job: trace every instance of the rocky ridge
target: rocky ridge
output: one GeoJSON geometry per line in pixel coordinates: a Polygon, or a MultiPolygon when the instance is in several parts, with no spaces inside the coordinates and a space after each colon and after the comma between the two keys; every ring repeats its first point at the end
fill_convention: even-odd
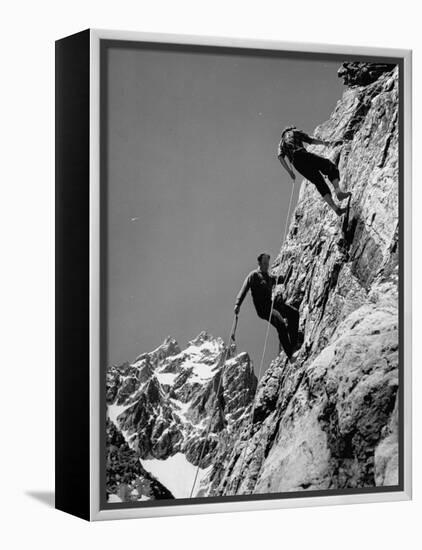
{"type": "MultiPolygon", "coordinates": [[[[229,447],[233,436],[237,431],[250,407],[256,388],[257,382],[249,356],[245,353],[236,354],[234,345],[227,349],[221,338],[216,338],[202,331],[183,351],[174,339],[169,337],[153,352],[140,355],[134,362],[110,367],[107,373],[107,397],[109,422],[121,434],[130,452],[130,457],[136,456],[139,462],[154,460],[163,461],[180,453],[184,455],[189,463],[204,470],[209,468],[216,453],[224,445],[229,447]]],[[[155,493],[149,498],[168,498],[167,493],[155,493]]],[[[116,493],[116,484],[107,486],[111,496],[116,493]]],[[[137,483],[136,479],[138,472],[134,472],[132,484],[137,483]]],[[[192,474],[186,484],[192,484],[194,479],[192,474]]]]}
{"type": "Polygon", "coordinates": [[[131,449],[120,432],[111,421],[107,418],[106,427],[107,461],[106,464],[106,481],[108,501],[112,503],[119,502],[132,502],[155,499],[173,499],[174,497],[170,491],[165,487],[153,476],[142,467],[138,454],[131,449]]]}

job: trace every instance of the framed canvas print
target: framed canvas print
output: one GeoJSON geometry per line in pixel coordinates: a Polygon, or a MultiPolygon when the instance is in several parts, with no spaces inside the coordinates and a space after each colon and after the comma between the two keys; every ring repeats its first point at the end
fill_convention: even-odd
{"type": "Polygon", "coordinates": [[[56,507],[89,520],[410,499],[411,495],[411,234],[411,52],[402,50],[87,30],[56,42],[56,507]]]}

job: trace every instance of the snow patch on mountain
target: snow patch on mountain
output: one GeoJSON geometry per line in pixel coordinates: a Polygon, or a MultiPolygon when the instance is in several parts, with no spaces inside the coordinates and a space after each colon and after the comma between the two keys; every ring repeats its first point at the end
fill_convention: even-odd
{"type": "Polygon", "coordinates": [[[187,498],[190,494],[198,465],[200,466],[194,494],[201,488],[201,495],[206,491],[205,482],[209,474],[213,459],[222,440],[226,445],[237,429],[252,401],[257,382],[249,356],[245,353],[236,354],[235,347],[226,348],[223,340],[203,331],[182,350],[173,338],[167,337],[162,345],[151,352],[142,354],[133,362],[109,367],[107,374],[107,411],[108,417],[145,469],[177,498],[187,498]]]}
{"type": "MultiPolygon", "coordinates": [[[[144,468],[159,480],[165,486],[169,489],[176,498],[189,498],[194,483],[197,467],[188,461],[183,453],[176,453],[176,454],[164,460],[159,460],[155,459],[142,461],[144,468]]],[[[197,480],[195,484],[195,490],[192,496],[195,496],[200,484],[206,477],[210,471],[210,467],[204,469],[200,468],[198,472],[197,480]]]]}

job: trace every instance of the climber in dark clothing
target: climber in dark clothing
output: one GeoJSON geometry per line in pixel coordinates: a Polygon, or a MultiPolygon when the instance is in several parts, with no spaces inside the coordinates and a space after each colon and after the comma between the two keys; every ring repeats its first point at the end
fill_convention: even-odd
{"type": "Polygon", "coordinates": [[[314,184],[326,203],[332,208],[335,213],[339,216],[346,212],[346,208],[342,208],[336,205],[333,200],[331,192],[322,174],[328,177],[334,188],[338,200],[341,201],[349,197],[352,193],[341,191],[339,184],[340,175],[337,166],[330,160],[307,151],[304,144],[329,145],[335,145],[341,142],[331,142],[322,140],[309,136],[304,132],[299,130],[294,126],[289,126],[283,130],[278,148],[277,155],[281,163],[294,181],[296,176],[288,162],[303,176],[314,184]]]}
{"type": "Polygon", "coordinates": [[[244,299],[250,289],[253,301],[257,313],[259,317],[271,323],[277,330],[281,346],[290,360],[293,354],[298,348],[300,335],[298,331],[299,319],[299,314],[298,310],[284,302],[283,298],[279,295],[274,301],[273,309],[271,313],[272,293],[273,287],[283,281],[282,277],[277,278],[268,274],[270,256],[264,253],[259,255],[257,259],[260,268],[251,272],[246,278],[236,299],[234,311],[237,316],[244,299]],[[287,327],[285,320],[287,320],[287,327]]]}

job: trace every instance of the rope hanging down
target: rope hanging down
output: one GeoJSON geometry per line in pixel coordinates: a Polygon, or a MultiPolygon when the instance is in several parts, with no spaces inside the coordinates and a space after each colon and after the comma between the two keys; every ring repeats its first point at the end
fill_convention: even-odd
{"type": "MultiPolygon", "coordinates": [[[[236,315],[233,322],[230,334],[229,342],[224,355],[223,365],[216,393],[217,399],[219,394],[220,389],[226,364],[227,356],[228,352],[233,341],[237,326],[238,316],[236,315]]],[[[213,416],[214,416],[215,407],[214,407],[208,424],[197,467],[194,480],[189,497],[192,498],[203,456],[205,448],[209,435],[213,416]]],[[[258,381],[260,378],[265,357],[269,334],[270,320],[273,312],[275,296],[273,292],[271,303],[271,306],[266,331],[263,351],[258,372],[258,381]]],[[[290,216],[291,207],[294,193],[295,183],[293,180],[287,215],[285,222],[284,232],[281,246],[283,246],[287,233],[287,229],[290,216]]],[[[249,446],[249,440],[251,432],[253,416],[255,408],[255,395],[252,406],[249,423],[250,425],[248,433],[247,441],[239,472],[243,466],[245,456],[249,446]]],[[[281,266],[281,261],[277,271],[276,282],[280,276],[281,266]]]]}
{"type": "MultiPolygon", "coordinates": [[[[227,357],[229,351],[230,351],[232,343],[235,342],[235,335],[237,327],[238,319],[238,315],[235,315],[230,332],[229,343],[225,350],[223,358],[223,365],[221,371],[216,393],[217,403],[223,377],[226,365],[227,357]]],[[[207,442],[211,427],[212,420],[216,409],[215,405],[211,413],[207,428],[198,463],[192,487],[190,493],[190,498],[192,498],[195,487],[205,448],[207,442]]]]}
{"type": "MultiPolygon", "coordinates": [[[[258,374],[258,381],[260,380],[262,369],[264,362],[268,340],[270,324],[270,322],[274,307],[275,295],[273,291],[270,312],[268,319],[263,350],[262,352],[258,374]]],[[[249,446],[255,408],[256,394],[255,395],[252,405],[249,421],[249,428],[247,438],[247,442],[240,465],[239,472],[242,470],[246,454],[248,450],[249,446]]],[[[283,238],[280,249],[283,245],[286,239],[288,223],[290,219],[290,212],[294,193],[295,183],[293,179],[292,183],[292,187],[289,204],[287,218],[286,216],[283,238]]],[[[280,275],[282,262],[279,263],[276,278],[276,284],[280,275]]],[[[239,487],[240,479],[236,489],[236,494],[239,487]]]]}

